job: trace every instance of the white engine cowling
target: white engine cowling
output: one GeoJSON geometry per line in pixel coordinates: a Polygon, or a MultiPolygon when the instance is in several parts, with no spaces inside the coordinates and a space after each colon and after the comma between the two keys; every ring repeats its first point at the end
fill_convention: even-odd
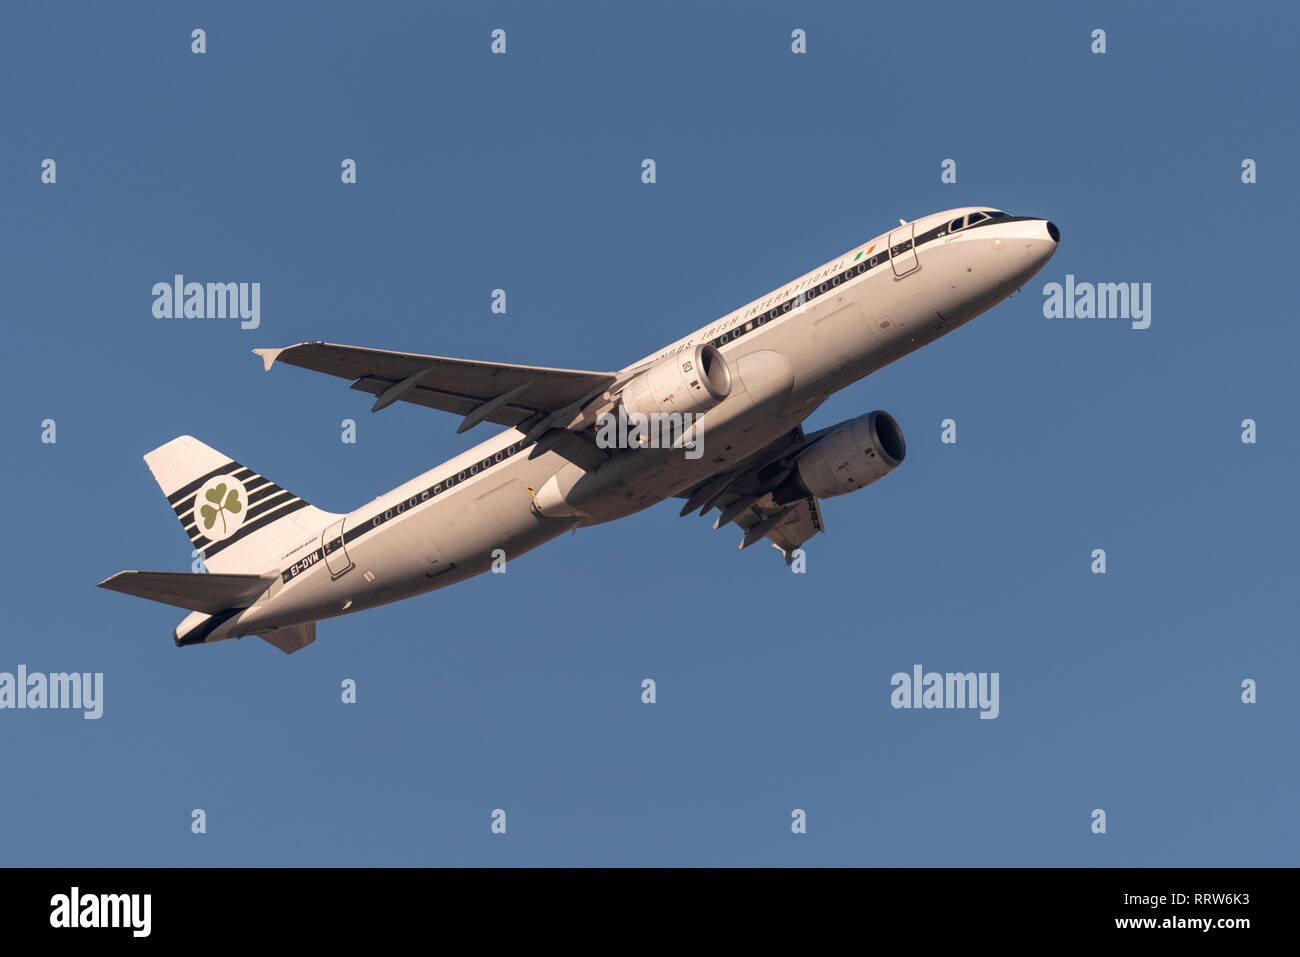
{"type": "Polygon", "coordinates": [[[780,505],[811,495],[821,498],[829,498],[860,489],[886,475],[901,463],[906,453],[905,441],[897,422],[886,412],[876,411],[841,423],[798,456],[794,473],[772,494],[780,505]]]}
{"type": "Polygon", "coordinates": [[[622,390],[621,402],[628,414],[676,413],[700,413],[712,408],[728,396],[731,388],[731,375],[727,363],[716,347],[701,343],[693,349],[663,359],[628,383],[622,390]]]}

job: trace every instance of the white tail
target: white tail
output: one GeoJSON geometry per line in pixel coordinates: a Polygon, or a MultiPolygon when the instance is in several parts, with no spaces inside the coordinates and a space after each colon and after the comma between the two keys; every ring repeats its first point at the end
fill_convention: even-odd
{"type": "Polygon", "coordinates": [[[213,572],[257,573],[272,567],[287,548],[321,532],[326,525],[342,516],[322,511],[191,436],[181,436],[146,454],[143,458],[196,548],[202,553],[206,567],[213,572]]]}

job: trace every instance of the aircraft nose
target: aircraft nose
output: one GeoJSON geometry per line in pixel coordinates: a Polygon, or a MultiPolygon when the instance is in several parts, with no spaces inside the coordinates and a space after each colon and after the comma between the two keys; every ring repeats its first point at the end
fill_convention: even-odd
{"type": "MultiPolygon", "coordinates": [[[[1044,218],[1026,217],[996,228],[1006,229],[1006,239],[999,237],[994,243],[1005,243],[1005,248],[1017,251],[1003,266],[1000,274],[1002,281],[1018,288],[1042,268],[1058,251],[1060,232],[1056,224],[1044,218]]],[[[1004,248],[995,244],[995,249],[1004,248]]]]}

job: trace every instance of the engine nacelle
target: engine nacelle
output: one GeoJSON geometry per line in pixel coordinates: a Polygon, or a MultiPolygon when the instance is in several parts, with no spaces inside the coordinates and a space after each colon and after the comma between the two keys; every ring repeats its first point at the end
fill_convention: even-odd
{"type": "Polygon", "coordinates": [[[628,414],[675,413],[701,413],[715,406],[730,394],[731,376],[727,363],[717,348],[707,344],[701,344],[692,349],[663,359],[628,383],[622,390],[621,401],[628,414]]]}
{"type": "Polygon", "coordinates": [[[892,416],[883,411],[875,411],[841,423],[798,456],[792,475],[773,492],[777,504],[785,504],[813,495],[819,498],[829,498],[857,490],[885,476],[903,461],[906,451],[905,442],[900,428],[892,416]]]}

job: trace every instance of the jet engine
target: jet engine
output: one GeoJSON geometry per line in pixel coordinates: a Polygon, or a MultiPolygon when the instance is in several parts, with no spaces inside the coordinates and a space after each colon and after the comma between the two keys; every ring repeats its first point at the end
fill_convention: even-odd
{"type": "Polygon", "coordinates": [[[783,505],[811,496],[829,498],[857,490],[885,476],[903,461],[906,451],[905,442],[900,428],[892,416],[883,411],[875,411],[839,424],[801,453],[796,460],[793,472],[773,493],[774,502],[783,505]]]}
{"type": "Polygon", "coordinates": [[[663,359],[629,382],[622,390],[621,401],[628,415],[659,413],[701,413],[715,406],[729,395],[731,387],[731,373],[725,360],[717,348],[707,344],[701,344],[692,349],[663,359]]]}

